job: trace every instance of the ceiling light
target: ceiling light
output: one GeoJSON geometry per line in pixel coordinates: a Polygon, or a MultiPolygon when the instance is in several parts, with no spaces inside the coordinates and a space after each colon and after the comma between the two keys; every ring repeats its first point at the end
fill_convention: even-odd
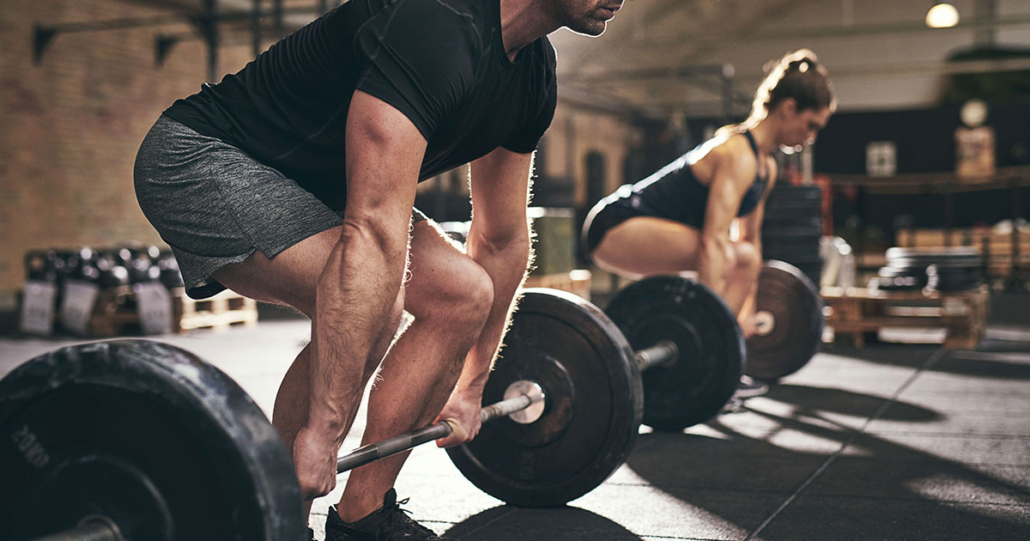
{"type": "Polygon", "coordinates": [[[941,2],[934,5],[927,13],[925,21],[927,25],[932,28],[948,28],[956,26],[959,21],[959,14],[956,8],[951,3],[941,2]]]}

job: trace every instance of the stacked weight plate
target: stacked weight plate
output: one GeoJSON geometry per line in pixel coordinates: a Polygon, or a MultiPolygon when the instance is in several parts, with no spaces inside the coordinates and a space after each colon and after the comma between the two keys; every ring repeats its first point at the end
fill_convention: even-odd
{"type": "Polygon", "coordinates": [[[819,284],[822,267],[820,256],[820,239],[823,231],[821,213],[822,192],[818,186],[797,186],[778,184],[769,195],[766,205],[762,228],[762,241],[763,259],[768,260],[780,260],[795,266],[815,284],[819,284]]]}
{"type": "Polygon", "coordinates": [[[886,251],[887,266],[881,267],[870,285],[881,290],[924,290],[947,292],[962,291],[974,289],[982,283],[981,274],[982,261],[975,248],[971,247],[924,249],[904,248],[891,248],[886,251]]]}

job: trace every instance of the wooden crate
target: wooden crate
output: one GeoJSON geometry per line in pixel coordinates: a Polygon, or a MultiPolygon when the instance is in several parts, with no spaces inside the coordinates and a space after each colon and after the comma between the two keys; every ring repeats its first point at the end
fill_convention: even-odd
{"type": "MultiPolygon", "coordinates": [[[[184,334],[196,329],[205,329],[223,330],[235,325],[254,325],[258,318],[256,301],[227,290],[207,299],[195,300],[188,297],[183,288],[177,288],[170,291],[172,299],[172,331],[184,334]]],[[[129,285],[103,290],[99,293],[90,324],[90,335],[96,337],[106,337],[138,334],[142,333],[134,290],[129,285]]]]}
{"type": "Polygon", "coordinates": [[[591,299],[591,290],[592,276],[590,270],[578,269],[567,273],[548,274],[528,277],[524,286],[525,288],[536,287],[544,287],[557,289],[575,294],[587,300],[591,299]]]}
{"type": "Polygon", "coordinates": [[[826,326],[832,328],[834,337],[850,336],[858,347],[863,346],[867,333],[877,333],[883,329],[944,329],[945,335],[943,342],[944,348],[971,349],[978,345],[983,333],[989,308],[989,291],[985,286],[972,291],[956,292],[882,291],[865,288],[842,288],[830,287],[822,288],[821,293],[826,309],[826,326]]]}

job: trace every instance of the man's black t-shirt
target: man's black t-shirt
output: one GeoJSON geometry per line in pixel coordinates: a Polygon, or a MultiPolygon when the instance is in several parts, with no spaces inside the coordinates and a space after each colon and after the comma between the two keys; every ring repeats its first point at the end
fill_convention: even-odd
{"type": "Polygon", "coordinates": [[[346,199],[344,139],[348,108],[355,89],[381,99],[406,115],[428,141],[419,181],[479,158],[501,146],[518,153],[531,153],[551,121],[556,103],[555,53],[546,36],[522,49],[513,63],[505,54],[501,34],[499,0],[351,0],[277,43],[237,73],[225,77],[218,85],[204,85],[200,93],[175,102],[164,114],[205,135],[216,137],[242,149],[263,163],[275,167],[336,210],[342,209],[346,199]]]}

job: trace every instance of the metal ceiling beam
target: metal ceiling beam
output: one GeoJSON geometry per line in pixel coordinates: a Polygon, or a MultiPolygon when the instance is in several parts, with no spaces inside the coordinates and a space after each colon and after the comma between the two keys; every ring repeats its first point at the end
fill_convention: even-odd
{"type": "MultiPolygon", "coordinates": [[[[832,74],[834,78],[851,77],[914,75],[944,75],[974,73],[991,73],[1030,70],[1030,58],[1014,58],[1010,59],[984,60],[931,63],[920,62],[899,64],[854,66],[834,66],[832,74]]],[[[578,76],[574,74],[560,77],[561,81],[580,83],[599,83],[612,82],[621,85],[633,85],[650,84],[657,80],[679,80],[689,83],[686,79],[705,74],[716,74],[707,70],[715,66],[701,66],[702,70],[687,66],[683,68],[628,70],[616,71],[578,76]]],[[[763,73],[746,74],[745,79],[761,79],[763,73]]]]}
{"type": "Polygon", "coordinates": [[[560,76],[560,80],[565,80],[581,82],[618,80],[624,79],[631,80],[651,80],[672,78],[677,79],[704,76],[713,76],[718,77],[733,76],[733,66],[729,64],[694,64],[681,66],[654,68],[648,68],[625,70],[611,70],[586,74],[578,74],[574,73],[560,76]]]}
{"type": "MultiPolygon", "coordinates": [[[[563,82],[563,94],[571,94],[569,103],[582,107],[588,107],[611,114],[632,115],[654,118],[661,118],[674,111],[685,111],[691,116],[704,115],[718,116],[726,114],[726,100],[717,101],[681,100],[656,99],[649,96],[632,97],[625,94],[617,95],[605,91],[604,80],[580,80],[563,82]]],[[[984,60],[928,64],[924,63],[912,63],[888,65],[875,65],[835,68],[833,74],[834,79],[850,77],[859,78],[905,76],[937,76],[976,73],[989,73],[1030,70],[1030,58],[1022,59],[984,60]]],[[[626,78],[613,83],[624,89],[631,85],[634,89],[654,80],[626,78]]],[[[750,107],[750,99],[738,94],[733,97],[732,105],[750,107]]],[[[708,91],[715,97],[719,91],[713,87],[706,89],[696,84],[690,85],[708,91]]],[[[757,80],[763,74],[755,73],[745,76],[757,80]]],[[[692,79],[693,84],[702,79],[692,79]]]]}
{"type": "Polygon", "coordinates": [[[837,67],[833,68],[832,77],[836,79],[846,77],[889,77],[913,75],[918,76],[932,76],[983,73],[993,73],[1019,71],[1030,71],[1030,58],[1015,58],[1010,59],[964,61],[940,63],[907,63],[903,64],[837,67]]]}
{"type": "Polygon", "coordinates": [[[639,41],[632,44],[632,48],[646,48],[651,51],[655,47],[738,44],[742,42],[757,42],[775,40],[794,40],[867,36],[904,33],[954,32],[1017,26],[1030,26],[1030,14],[996,19],[980,19],[961,22],[954,27],[937,29],[927,27],[923,21],[912,21],[845,26],[800,28],[723,35],[703,36],[692,36],[684,39],[639,41]]]}

